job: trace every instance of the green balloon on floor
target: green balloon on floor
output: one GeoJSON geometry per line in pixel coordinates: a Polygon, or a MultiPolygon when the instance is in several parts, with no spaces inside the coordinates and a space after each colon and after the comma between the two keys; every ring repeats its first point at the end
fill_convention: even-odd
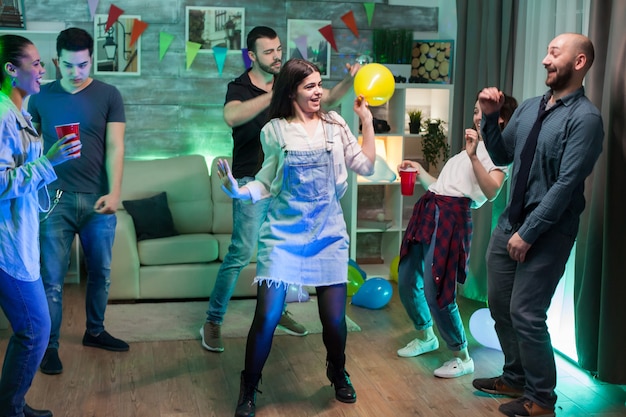
{"type": "Polygon", "coordinates": [[[347,295],[351,297],[357,292],[364,282],[363,276],[359,270],[355,267],[349,264],[348,269],[348,276],[347,291],[347,295]]]}

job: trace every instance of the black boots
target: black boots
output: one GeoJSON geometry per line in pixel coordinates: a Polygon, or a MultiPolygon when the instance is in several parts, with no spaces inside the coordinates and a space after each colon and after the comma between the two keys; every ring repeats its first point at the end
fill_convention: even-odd
{"type": "Polygon", "coordinates": [[[349,374],[346,372],[345,367],[337,367],[331,362],[327,360],[327,369],[326,373],[328,378],[335,389],[335,396],[337,400],[346,403],[356,403],[356,393],[349,378],[349,374]]]}
{"type": "Polygon", "coordinates": [[[255,417],[256,399],[256,392],[262,393],[258,389],[258,384],[261,377],[261,374],[254,375],[250,375],[242,371],[241,374],[240,390],[238,402],[235,414],[235,417],[255,417]]]}

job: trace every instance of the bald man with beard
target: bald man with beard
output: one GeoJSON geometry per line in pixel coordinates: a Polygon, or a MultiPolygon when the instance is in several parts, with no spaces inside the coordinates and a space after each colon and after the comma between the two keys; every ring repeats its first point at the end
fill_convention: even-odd
{"type": "Polygon", "coordinates": [[[556,367],[550,337],[546,323],[547,311],[577,236],[580,215],[585,206],[584,181],[591,172],[601,152],[604,134],[601,114],[584,94],[583,79],[594,61],[594,49],[590,40],[581,34],[565,33],[551,40],[542,63],[547,73],[545,82],[549,89],[544,95],[526,100],[520,105],[503,131],[498,126],[498,117],[505,95],[495,87],[485,88],[478,96],[483,115],[481,125],[482,135],[491,159],[498,167],[513,163],[511,180],[512,190],[508,204],[492,234],[487,251],[488,291],[489,306],[504,356],[503,372],[499,377],[475,379],[472,385],[480,391],[518,398],[500,406],[499,411],[508,416],[553,416],[556,402],[556,367]]]}

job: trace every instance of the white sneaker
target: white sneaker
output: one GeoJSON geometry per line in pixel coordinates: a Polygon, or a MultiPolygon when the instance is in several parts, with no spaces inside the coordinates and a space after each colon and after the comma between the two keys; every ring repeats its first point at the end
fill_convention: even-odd
{"type": "Polygon", "coordinates": [[[210,322],[206,322],[203,326],[199,331],[201,338],[201,343],[202,347],[209,351],[216,352],[224,352],[224,347],[221,336],[221,326],[222,325],[210,322]]]}
{"type": "Polygon", "coordinates": [[[469,374],[474,372],[474,363],[472,358],[469,358],[466,362],[457,357],[451,360],[446,362],[439,368],[434,371],[434,375],[441,378],[454,378],[469,374]]]}
{"type": "Polygon", "coordinates": [[[438,349],[439,345],[438,339],[434,336],[432,339],[425,341],[417,338],[408,343],[404,348],[402,348],[397,351],[398,356],[403,357],[413,357],[436,350],[438,349]]]}

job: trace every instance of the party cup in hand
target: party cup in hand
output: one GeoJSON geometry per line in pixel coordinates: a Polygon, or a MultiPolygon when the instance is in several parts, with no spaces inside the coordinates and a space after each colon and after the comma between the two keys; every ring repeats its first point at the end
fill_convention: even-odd
{"type": "MultiPolygon", "coordinates": [[[[79,127],[80,123],[70,123],[68,124],[60,125],[56,125],[55,127],[58,138],[60,139],[69,134],[75,134],[76,136],[70,142],[76,142],[80,143],[80,136],[79,127]]],[[[80,154],[80,147],[79,150],[72,154],[80,154]]]]}
{"type": "Polygon", "coordinates": [[[409,196],[413,195],[417,174],[417,169],[412,167],[407,167],[405,168],[401,168],[399,171],[401,183],[401,194],[405,196],[409,196]]]}

